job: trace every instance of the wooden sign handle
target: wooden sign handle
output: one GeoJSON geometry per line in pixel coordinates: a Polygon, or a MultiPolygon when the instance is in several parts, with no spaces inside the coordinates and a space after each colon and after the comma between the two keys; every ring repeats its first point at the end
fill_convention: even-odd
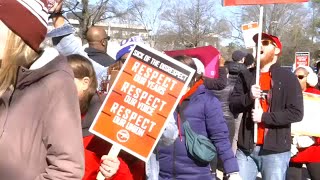
{"type": "MultiPolygon", "coordinates": [[[[120,146],[113,144],[108,154],[108,156],[117,157],[121,149],[120,146]]],[[[96,178],[96,180],[105,180],[105,177],[101,174],[103,173],[99,172],[96,178]]]]}
{"type": "MultiPolygon", "coordinates": [[[[261,4],[260,8],[259,25],[259,30],[258,39],[257,46],[258,44],[257,52],[256,69],[256,84],[259,85],[260,75],[260,59],[261,53],[260,55],[261,49],[261,45],[263,22],[263,7],[261,4]]],[[[254,141],[255,145],[257,143],[258,125],[255,121],[254,126],[254,141]]],[[[258,107],[259,99],[256,99],[255,102],[255,108],[257,108],[258,107]]]]}

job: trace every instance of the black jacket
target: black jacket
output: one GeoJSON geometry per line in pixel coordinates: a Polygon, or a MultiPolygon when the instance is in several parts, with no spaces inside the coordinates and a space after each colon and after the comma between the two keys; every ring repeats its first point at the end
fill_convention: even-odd
{"type": "MultiPolygon", "coordinates": [[[[221,103],[222,108],[223,110],[223,114],[228,126],[229,131],[229,135],[230,141],[232,141],[234,136],[235,130],[235,119],[238,115],[239,114],[234,115],[230,110],[229,105],[230,100],[229,99],[230,95],[233,90],[234,86],[236,83],[239,75],[241,71],[246,70],[246,67],[242,64],[234,62],[230,62],[227,67],[229,72],[229,74],[226,83],[227,84],[225,88],[221,90],[217,90],[215,89],[211,91],[214,93],[221,103]]],[[[223,75],[221,76],[226,76],[226,75],[222,73],[223,75]]]]}
{"type": "Polygon", "coordinates": [[[85,137],[91,135],[92,135],[89,131],[89,129],[95,118],[106,96],[102,95],[95,94],[90,101],[90,104],[87,113],[84,115],[83,115],[81,123],[82,127],[82,133],[83,137],[85,137]]]}
{"type": "MultiPolygon", "coordinates": [[[[301,121],[303,117],[303,100],[302,91],[299,82],[292,72],[282,68],[277,64],[273,64],[270,69],[272,82],[271,92],[272,98],[269,107],[269,112],[264,112],[262,116],[262,120],[265,124],[266,129],[265,134],[263,149],[275,152],[282,152],[289,151],[291,146],[291,123],[301,121]]],[[[250,90],[252,85],[255,84],[255,72],[257,71],[253,68],[241,73],[232,93],[230,99],[230,110],[234,113],[239,113],[243,112],[242,120],[239,131],[238,147],[244,151],[249,153],[252,152],[254,146],[253,135],[254,134],[253,130],[254,124],[252,120],[251,112],[254,106],[254,101],[250,96],[250,90]]]]}
{"type": "Polygon", "coordinates": [[[86,48],[85,51],[90,58],[101,65],[105,67],[107,67],[114,63],[115,61],[114,59],[107,54],[96,49],[92,48],[88,47],[90,48],[86,48]]]}

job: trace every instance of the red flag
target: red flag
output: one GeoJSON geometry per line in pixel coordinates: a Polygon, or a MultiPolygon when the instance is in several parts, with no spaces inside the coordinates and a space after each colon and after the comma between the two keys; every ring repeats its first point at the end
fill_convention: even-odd
{"type": "Polygon", "coordinates": [[[202,46],[204,47],[199,47],[188,49],[181,50],[165,51],[165,55],[166,54],[171,57],[183,55],[190,56],[190,57],[199,59],[203,64],[205,69],[204,76],[212,78],[216,78],[219,76],[218,71],[219,61],[220,57],[220,53],[217,49],[212,46],[202,46]]]}
{"type": "Polygon", "coordinates": [[[243,5],[247,5],[264,4],[273,4],[290,3],[307,2],[309,1],[307,0],[222,0],[223,4],[223,6],[232,6],[243,5]]]}

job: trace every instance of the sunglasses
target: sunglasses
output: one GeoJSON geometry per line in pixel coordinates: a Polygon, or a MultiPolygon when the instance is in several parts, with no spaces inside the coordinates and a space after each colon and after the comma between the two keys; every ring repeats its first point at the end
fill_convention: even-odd
{"type": "Polygon", "coordinates": [[[261,44],[264,46],[269,46],[267,45],[272,44],[274,46],[276,46],[274,42],[270,40],[261,40],[261,44]]]}
{"type": "Polygon", "coordinates": [[[298,79],[302,80],[303,79],[307,76],[303,75],[296,75],[298,79]]]}

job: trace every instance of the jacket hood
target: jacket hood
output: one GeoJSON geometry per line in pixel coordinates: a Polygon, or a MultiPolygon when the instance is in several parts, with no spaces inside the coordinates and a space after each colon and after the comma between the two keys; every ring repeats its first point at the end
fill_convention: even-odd
{"type": "Polygon", "coordinates": [[[67,62],[67,61],[66,57],[59,55],[58,51],[52,48],[49,48],[44,50],[40,57],[33,63],[29,69],[24,67],[20,66],[17,73],[17,81],[15,87],[15,88],[22,89],[27,86],[35,82],[40,80],[40,79],[53,73],[59,71],[64,71],[71,75],[73,78],[73,74],[72,70],[67,62]]]}
{"type": "Polygon", "coordinates": [[[229,72],[229,74],[238,74],[242,71],[246,69],[246,66],[244,64],[235,62],[230,62],[227,67],[229,72]]]}

